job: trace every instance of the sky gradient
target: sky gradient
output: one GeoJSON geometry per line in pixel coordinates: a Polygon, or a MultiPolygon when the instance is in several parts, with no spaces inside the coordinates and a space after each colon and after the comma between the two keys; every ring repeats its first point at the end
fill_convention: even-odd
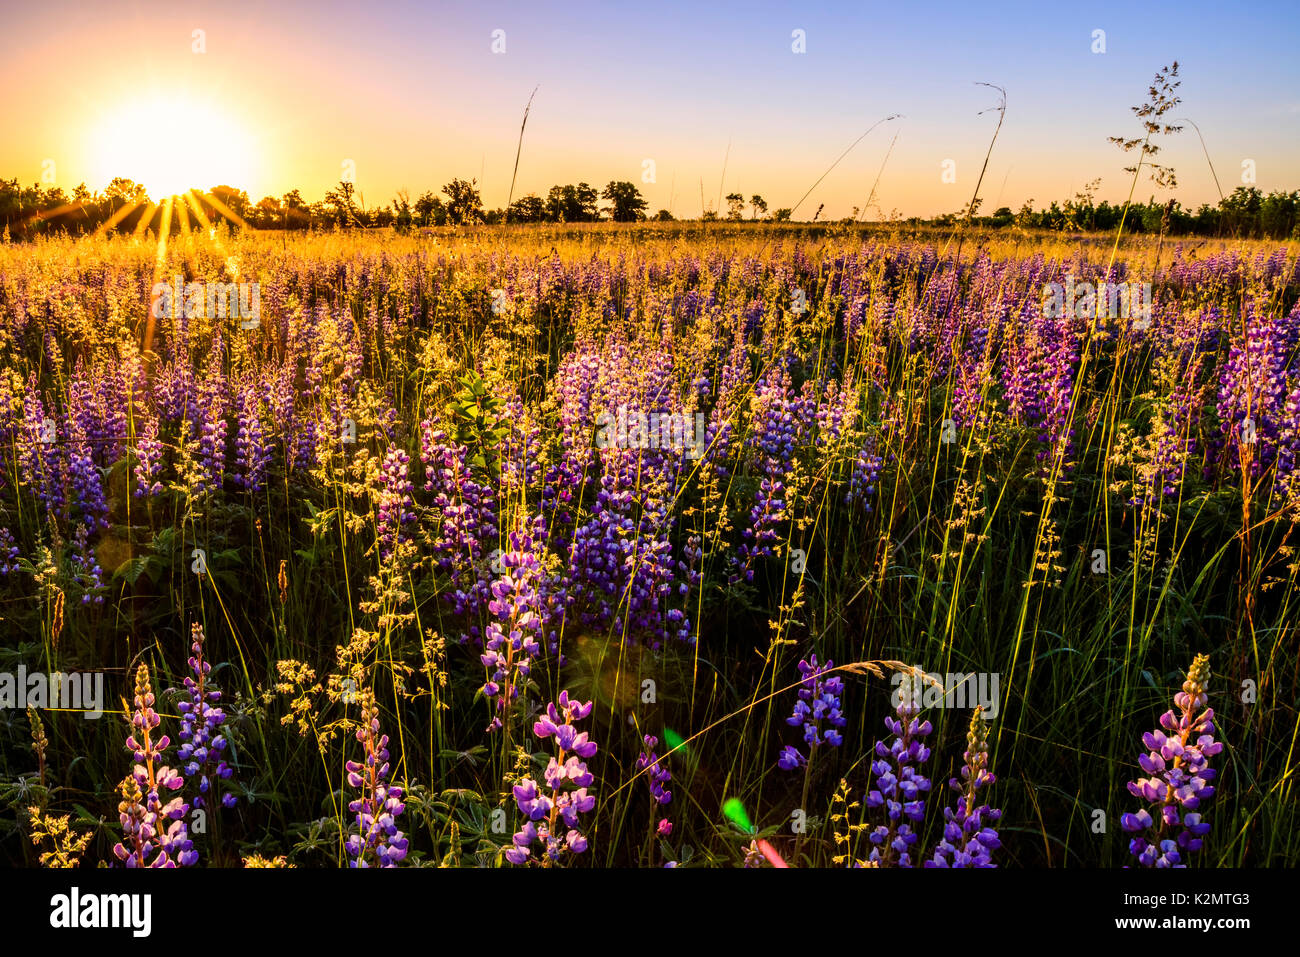
{"type": "MultiPolygon", "coordinates": [[[[5,90],[0,176],[29,184],[54,171],[55,186],[103,188],[113,174],[147,180],[131,168],[110,169],[151,148],[148,135],[191,158],[197,175],[244,188],[253,201],[297,187],[310,202],[338,182],[349,159],[366,205],[389,203],[397,189],[436,191],[452,177],[478,178],[486,206],[501,206],[507,198],[523,106],[539,86],[525,133],[515,196],[545,192],[553,183],[633,181],[651,206],[692,218],[726,192],[761,193],[772,208],[792,206],[862,132],[889,113],[905,116],[872,132],[824,179],[795,216],[839,217],[864,204],[896,132],[898,136],[877,188],[878,212],[925,216],[958,210],[969,200],[996,122],[996,95],[977,80],[1007,88],[1007,114],[981,189],[984,210],[1065,199],[1100,177],[1098,197],[1123,202],[1131,183],[1127,158],[1106,137],[1142,135],[1130,107],[1142,101],[1157,69],[1178,59],[1183,103],[1174,113],[1198,123],[1225,194],[1242,183],[1242,160],[1253,160],[1260,189],[1300,189],[1300,4],[1259,2],[1228,9],[1198,0],[1162,8],[1130,3],[1051,4],[683,3],[202,3],[131,2],[91,5],[53,0],[6,9],[0,39],[0,84],[5,90]],[[158,112],[149,133],[119,144],[120,115],[158,112]],[[1091,53],[1095,29],[1105,30],[1106,53],[1091,53]],[[505,53],[492,53],[493,30],[505,30],[505,53]],[[942,163],[955,162],[956,183],[941,182],[942,163]],[[806,35],[806,53],[791,51],[796,28],[806,35]],[[205,53],[193,53],[193,30],[204,30],[205,53]],[[646,159],[655,161],[655,183],[642,181],[646,159]]],[[[1187,124],[1156,159],[1177,169],[1178,189],[1160,192],[1143,177],[1134,198],[1173,196],[1190,209],[1219,197],[1196,132],[1187,124]]]]}

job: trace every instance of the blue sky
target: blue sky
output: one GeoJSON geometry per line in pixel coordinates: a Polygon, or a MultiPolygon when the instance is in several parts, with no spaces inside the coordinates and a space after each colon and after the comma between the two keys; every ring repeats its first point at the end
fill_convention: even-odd
{"type": "MultiPolygon", "coordinates": [[[[1258,187],[1300,189],[1300,4],[1145,4],[579,3],[115,3],[93,7],[54,0],[9,11],[0,41],[0,80],[8,91],[0,174],[35,182],[48,158],[56,160],[60,185],[103,186],[104,116],[157,90],[212,108],[249,134],[230,163],[254,199],[296,187],[317,199],[350,159],[367,202],[388,202],[396,189],[435,190],[452,177],[479,178],[489,206],[506,201],[523,105],[539,85],[525,138],[516,194],[545,192],[554,182],[632,180],[653,206],[691,217],[726,192],[761,193],[773,208],[792,205],[854,139],[888,113],[905,114],[866,137],[820,185],[800,213],[825,203],[827,216],[842,216],[865,201],[894,135],[899,134],[877,187],[880,211],[925,216],[958,209],[969,199],[996,121],[996,96],[977,80],[1007,88],[1007,115],[981,190],[986,209],[1065,198],[1100,177],[1099,197],[1122,201],[1128,191],[1127,158],[1105,138],[1141,133],[1129,108],[1142,100],[1157,68],[1179,60],[1183,103],[1175,113],[1199,124],[1225,192],[1241,183],[1243,160],[1253,160],[1258,187]],[[504,30],[505,53],[492,53],[493,30],[504,30]],[[944,160],[953,160],[956,183],[941,182],[944,160]],[[791,50],[794,30],[804,30],[806,53],[791,50]],[[205,51],[193,52],[192,30],[204,30],[205,51]],[[1105,53],[1091,52],[1097,29],[1105,31],[1105,53]],[[646,159],[654,161],[654,182],[642,181],[646,159]]],[[[1196,132],[1188,125],[1159,155],[1179,173],[1175,196],[1187,207],[1218,199],[1196,132]]],[[[159,117],[160,135],[188,137],[220,170],[224,144],[172,117],[159,117]]],[[[1156,188],[1143,179],[1136,195],[1145,200],[1156,188]]]]}

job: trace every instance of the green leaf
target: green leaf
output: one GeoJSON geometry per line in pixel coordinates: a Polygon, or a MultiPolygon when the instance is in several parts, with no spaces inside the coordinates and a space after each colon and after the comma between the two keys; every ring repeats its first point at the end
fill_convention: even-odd
{"type": "Polygon", "coordinates": [[[120,565],[113,574],[113,580],[123,580],[132,585],[136,584],[141,575],[145,574],[148,580],[152,581],[154,568],[159,565],[157,558],[151,554],[130,559],[120,565]]]}

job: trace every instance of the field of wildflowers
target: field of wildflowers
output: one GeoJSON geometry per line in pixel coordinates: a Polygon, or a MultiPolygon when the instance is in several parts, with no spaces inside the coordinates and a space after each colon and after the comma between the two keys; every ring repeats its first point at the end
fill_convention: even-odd
{"type": "Polygon", "coordinates": [[[0,858],[11,866],[388,867],[1046,867],[1281,865],[1300,860],[1295,784],[1300,577],[1300,323],[1295,248],[1257,242],[1113,243],[1106,236],[965,237],[958,256],[942,234],[830,228],[644,224],[302,235],[196,232],[162,246],[126,236],[0,244],[0,674],[104,673],[104,717],[90,722],[74,708],[23,708],[15,682],[0,687],[0,858]],[[152,305],[153,288],[178,276],[187,283],[257,283],[257,320],[152,305]],[[1086,294],[1046,309],[1045,287],[1150,282],[1150,315],[1110,315],[1086,294]]]}

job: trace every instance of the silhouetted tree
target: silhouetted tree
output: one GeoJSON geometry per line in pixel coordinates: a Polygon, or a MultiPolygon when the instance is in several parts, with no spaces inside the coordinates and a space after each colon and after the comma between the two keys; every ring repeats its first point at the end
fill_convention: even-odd
{"type": "Polygon", "coordinates": [[[446,208],[439,197],[426,190],[415,202],[414,208],[418,223],[422,226],[440,226],[445,225],[447,218],[446,208]]]}
{"type": "Polygon", "coordinates": [[[554,222],[589,222],[598,219],[597,202],[600,196],[597,190],[584,182],[576,185],[554,186],[550,189],[546,202],[547,218],[554,222]]]}
{"type": "Polygon", "coordinates": [[[529,194],[512,203],[509,209],[508,221],[512,222],[529,223],[542,222],[546,217],[546,206],[542,199],[534,194],[529,194]]]}
{"type": "Polygon", "coordinates": [[[442,192],[448,197],[446,208],[449,222],[455,225],[477,222],[483,220],[483,210],[480,194],[476,187],[476,179],[468,182],[458,179],[454,179],[442,188],[442,192]]]}
{"type": "Polygon", "coordinates": [[[601,195],[613,204],[608,210],[611,219],[617,222],[631,222],[644,218],[644,211],[647,205],[634,184],[624,181],[612,181],[607,184],[601,195]]]}

